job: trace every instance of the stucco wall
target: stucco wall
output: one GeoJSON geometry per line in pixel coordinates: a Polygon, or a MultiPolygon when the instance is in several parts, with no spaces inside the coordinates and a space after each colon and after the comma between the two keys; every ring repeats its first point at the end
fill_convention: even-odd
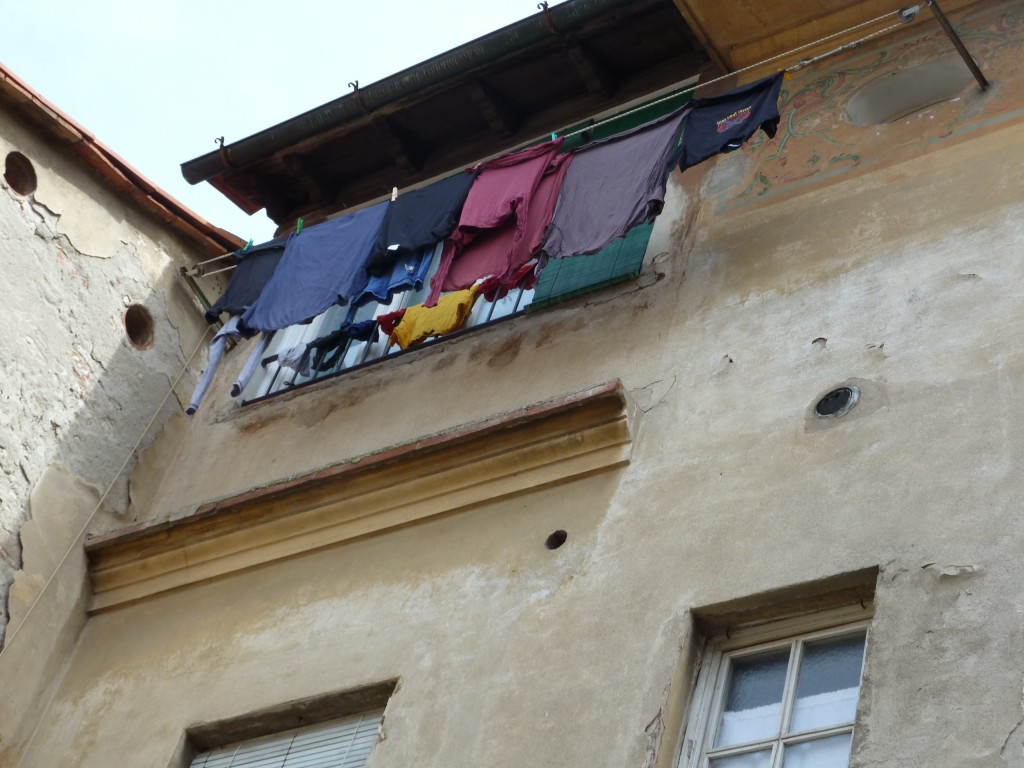
{"type": "Polygon", "coordinates": [[[911,122],[857,129],[844,122],[841,99],[799,100],[833,82],[885,75],[864,62],[925,55],[910,36],[799,74],[786,86],[787,118],[777,144],[762,142],[674,178],[641,281],[528,316],[262,404],[239,409],[225,393],[247,352],[232,352],[199,416],[170,430],[137,469],[134,516],[151,520],[182,517],[209,501],[619,377],[645,414],[629,467],[256,569],[94,616],[85,629],[73,664],[41,722],[22,765],[110,765],[130,750],[132,766],[170,766],[187,727],[295,699],[400,678],[369,766],[670,766],[693,679],[694,609],[867,567],[880,567],[854,746],[853,766],[1023,766],[1024,609],[1021,512],[1024,415],[1016,405],[1024,353],[1015,330],[1024,324],[1019,286],[1024,278],[1024,92],[1021,87],[1022,13],[1011,3],[985,6],[971,20],[994,89],[925,110],[911,122]],[[809,411],[824,391],[855,379],[863,401],[842,420],[817,422],[809,411]],[[569,531],[568,544],[551,553],[542,540],[555,527],[569,531]],[[848,157],[818,171],[823,144],[848,157]],[[827,137],[800,128],[808,119],[827,128],[827,137]],[[935,119],[953,128],[930,134],[935,119]]]}
{"type": "Polygon", "coordinates": [[[71,546],[109,484],[114,483],[96,515],[95,523],[107,527],[128,523],[128,472],[117,473],[126,460],[129,471],[135,459],[132,447],[153,415],[156,421],[144,445],[152,440],[196,378],[190,370],[158,414],[158,407],[205,328],[174,273],[178,266],[201,260],[201,251],[176,237],[166,226],[135,210],[63,149],[46,140],[13,115],[0,113],[0,165],[9,152],[19,152],[31,161],[39,183],[34,193],[22,197],[4,183],[0,187],[0,257],[7,286],[0,310],[5,331],[0,338],[0,355],[5,360],[0,376],[0,644],[9,628],[2,661],[5,728],[23,720],[32,722],[47,700],[46,684],[56,679],[85,617],[82,599],[87,590],[80,545],[71,546]],[[154,339],[149,349],[135,349],[127,340],[123,317],[131,304],[144,305],[154,318],[154,339]],[[18,638],[18,628],[43,586],[71,548],[70,555],[33,615],[34,627],[18,638]]]}

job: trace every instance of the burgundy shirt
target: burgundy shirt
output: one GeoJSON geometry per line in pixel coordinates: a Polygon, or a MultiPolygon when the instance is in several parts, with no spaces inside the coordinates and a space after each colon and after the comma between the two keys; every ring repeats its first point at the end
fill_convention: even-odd
{"type": "MultiPolygon", "coordinates": [[[[534,227],[546,228],[551,216],[547,204],[538,197],[538,190],[547,174],[558,187],[569,162],[556,154],[563,140],[557,139],[484,162],[468,194],[457,226],[449,238],[425,304],[433,307],[442,292],[467,288],[481,278],[494,275],[507,280],[531,259],[532,233],[534,227]],[[531,213],[536,199],[538,211],[531,213]]],[[[551,199],[550,208],[557,198],[558,190],[546,188],[551,199]]]]}

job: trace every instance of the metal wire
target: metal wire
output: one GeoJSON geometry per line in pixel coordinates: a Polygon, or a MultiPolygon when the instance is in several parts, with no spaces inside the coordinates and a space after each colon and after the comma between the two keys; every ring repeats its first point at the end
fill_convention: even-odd
{"type": "Polygon", "coordinates": [[[795,71],[846,50],[850,50],[855,48],[867,41],[885,34],[900,27],[905,26],[905,23],[901,22],[877,31],[812,58],[800,60],[797,64],[787,68],[787,71],[795,71]]]}
{"type": "MultiPolygon", "coordinates": [[[[862,28],[876,24],[892,16],[897,16],[904,12],[902,8],[823,37],[790,50],[728,73],[708,81],[695,84],[674,92],[658,99],[592,124],[583,128],[561,135],[566,138],[580,134],[600,126],[619,119],[693,91],[710,86],[751,70],[756,69],[817,46],[862,28]]],[[[858,45],[867,40],[904,25],[900,23],[883,29],[854,42],[858,45]]],[[[850,47],[857,47],[853,44],[849,44],[813,59],[816,61],[850,47]]]]}

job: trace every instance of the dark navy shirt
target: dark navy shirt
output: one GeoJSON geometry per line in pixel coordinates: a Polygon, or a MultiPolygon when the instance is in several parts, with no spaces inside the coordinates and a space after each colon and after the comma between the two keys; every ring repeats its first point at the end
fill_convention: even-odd
{"type": "Polygon", "coordinates": [[[251,306],[259,297],[265,285],[273,273],[284,252],[288,236],[287,235],[247,249],[238,251],[234,255],[238,261],[225,291],[207,311],[205,317],[209,323],[215,322],[222,313],[226,312],[231,315],[241,314],[251,306]]]}
{"type": "Polygon", "coordinates": [[[447,237],[458,223],[460,214],[476,174],[472,172],[461,172],[426,187],[401,194],[390,208],[366,267],[369,274],[375,277],[383,277],[389,275],[400,257],[433,245],[447,237]]]}
{"type": "Polygon", "coordinates": [[[682,171],[715,155],[736,150],[760,128],[771,138],[775,136],[780,118],[778,107],[778,99],[784,75],[781,71],[776,75],[766,78],[725,94],[705,99],[696,99],[691,102],[692,110],[685,121],[682,142],[679,152],[679,165],[682,171]]]}

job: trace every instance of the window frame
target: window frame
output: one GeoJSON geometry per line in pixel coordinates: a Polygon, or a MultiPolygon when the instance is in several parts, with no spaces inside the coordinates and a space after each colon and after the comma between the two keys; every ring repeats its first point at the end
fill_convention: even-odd
{"type": "Polygon", "coordinates": [[[239,756],[246,761],[241,764],[264,765],[298,765],[319,766],[338,765],[335,756],[320,754],[325,747],[345,746],[341,764],[350,764],[352,750],[357,749],[354,759],[361,757],[364,766],[380,738],[386,707],[382,706],[374,709],[356,712],[319,722],[304,724],[291,728],[276,730],[234,741],[218,746],[196,751],[189,759],[188,768],[201,768],[217,765],[231,766],[239,756]],[[351,728],[351,735],[342,740],[337,738],[337,732],[344,728],[351,728]],[[293,744],[302,741],[302,750],[292,755],[293,744]],[[368,734],[372,732],[372,741],[363,753],[368,734]]]}
{"type": "Polygon", "coordinates": [[[856,709],[853,720],[847,723],[792,733],[786,731],[792,719],[799,670],[805,643],[864,632],[864,645],[858,694],[858,710],[870,638],[873,604],[865,603],[804,616],[750,625],[707,638],[691,700],[689,714],[674,765],[678,768],[709,768],[711,760],[771,749],[769,768],[781,768],[785,751],[782,747],[849,733],[852,737],[856,730],[856,709]],[[779,730],[772,737],[717,748],[713,747],[730,678],[730,661],[782,648],[789,646],[789,657],[781,705],[779,730]]]}

